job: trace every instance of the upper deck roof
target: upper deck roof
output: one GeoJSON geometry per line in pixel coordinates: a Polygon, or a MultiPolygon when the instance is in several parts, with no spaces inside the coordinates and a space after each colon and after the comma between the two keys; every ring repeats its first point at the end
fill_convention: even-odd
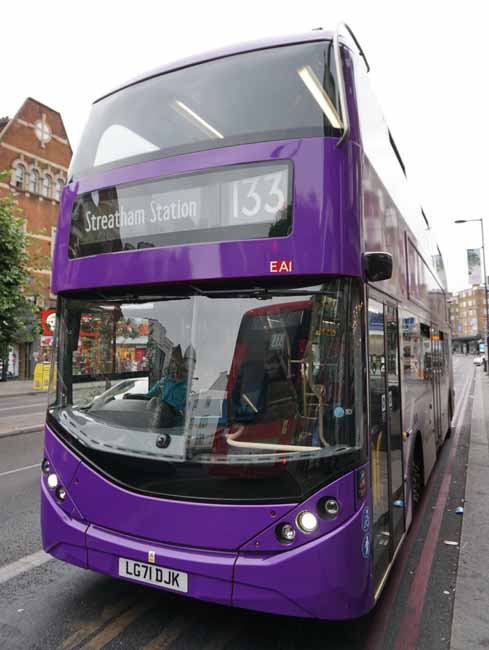
{"type": "Polygon", "coordinates": [[[147,72],[141,74],[96,99],[94,103],[123,89],[159,75],[220,58],[257,50],[294,44],[326,40],[331,40],[335,32],[318,29],[308,32],[294,35],[280,36],[241,43],[232,45],[198,54],[173,62],[164,65],[147,72]]]}

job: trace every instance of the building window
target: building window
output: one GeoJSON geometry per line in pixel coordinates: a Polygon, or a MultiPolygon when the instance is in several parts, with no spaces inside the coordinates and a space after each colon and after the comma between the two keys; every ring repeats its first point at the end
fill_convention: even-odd
{"type": "Polygon", "coordinates": [[[29,189],[31,193],[38,193],[39,191],[39,173],[36,169],[31,169],[29,189]]]}
{"type": "Polygon", "coordinates": [[[50,175],[46,174],[43,179],[42,193],[44,197],[50,198],[52,190],[52,179],[50,175]]]}
{"type": "Polygon", "coordinates": [[[56,181],[55,188],[55,199],[60,202],[64,184],[62,179],[58,178],[56,181]]]}
{"type": "Polygon", "coordinates": [[[26,170],[24,165],[20,163],[16,165],[15,176],[15,187],[18,189],[24,189],[24,187],[26,176],[26,170]]]}

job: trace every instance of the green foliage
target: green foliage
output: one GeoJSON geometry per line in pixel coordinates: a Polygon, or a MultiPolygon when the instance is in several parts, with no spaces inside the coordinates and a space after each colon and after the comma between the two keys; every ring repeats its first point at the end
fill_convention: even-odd
{"type": "MultiPolygon", "coordinates": [[[[0,197],[0,358],[5,359],[8,353],[8,346],[20,340],[31,340],[37,332],[32,321],[38,321],[37,315],[38,311],[34,304],[27,299],[25,287],[32,286],[32,279],[29,271],[30,259],[28,250],[29,242],[23,227],[25,220],[12,195],[8,194],[4,197],[0,197]]],[[[0,176],[0,182],[9,177],[7,172],[2,172],[0,176]]]]}

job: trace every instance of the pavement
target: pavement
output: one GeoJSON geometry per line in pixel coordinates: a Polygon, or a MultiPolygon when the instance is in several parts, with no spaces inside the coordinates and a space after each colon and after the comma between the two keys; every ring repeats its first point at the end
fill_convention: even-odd
{"type": "Polygon", "coordinates": [[[17,397],[25,395],[35,395],[47,392],[45,391],[34,390],[33,385],[33,380],[24,380],[13,379],[0,382],[0,398],[17,397]]]}
{"type": "Polygon", "coordinates": [[[466,484],[464,511],[456,585],[454,610],[452,622],[451,650],[464,650],[489,647],[489,452],[489,376],[483,372],[482,368],[478,368],[476,372],[466,484]]]}

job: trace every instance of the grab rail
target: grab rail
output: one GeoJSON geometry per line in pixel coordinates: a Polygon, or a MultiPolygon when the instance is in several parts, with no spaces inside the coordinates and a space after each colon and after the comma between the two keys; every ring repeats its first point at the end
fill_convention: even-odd
{"type": "Polygon", "coordinates": [[[235,447],[262,450],[289,452],[303,452],[322,451],[322,447],[281,444],[239,441],[236,439],[243,433],[244,427],[240,426],[235,432],[226,436],[226,441],[228,445],[235,447]]]}

